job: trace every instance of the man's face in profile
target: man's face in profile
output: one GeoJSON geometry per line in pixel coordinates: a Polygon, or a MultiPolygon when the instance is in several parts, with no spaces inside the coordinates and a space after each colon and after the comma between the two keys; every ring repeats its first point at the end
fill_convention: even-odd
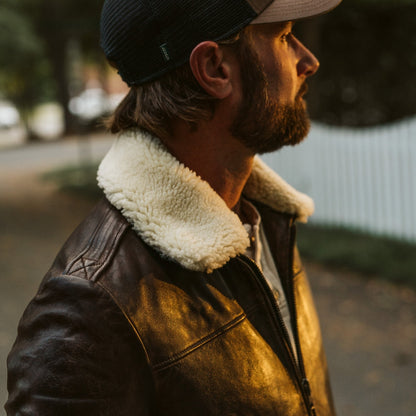
{"type": "Polygon", "coordinates": [[[309,50],[304,47],[292,33],[292,22],[274,24],[252,25],[242,35],[239,55],[243,95],[236,118],[232,126],[232,134],[254,153],[264,153],[274,151],[286,145],[295,145],[302,141],[309,131],[310,123],[303,95],[307,92],[306,78],[317,71],[319,63],[309,50]]]}

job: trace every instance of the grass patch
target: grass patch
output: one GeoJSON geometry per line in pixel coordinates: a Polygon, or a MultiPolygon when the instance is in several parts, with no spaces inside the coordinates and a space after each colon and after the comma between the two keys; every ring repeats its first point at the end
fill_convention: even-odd
{"type": "Polygon", "coordinates": [[[370,235],[363,232],[353,231],[343,228],[337,228],[311,225],[299,225],[298,238],[299,250],[304,258],[331,266],[344,268],[373,276],[378,276],[395,283],[405,284],[416,288],[416,244],[404,242],[389,238],[370,235]]]}
{"type": "Polygon", "coordinates": [[[102,190],[98,187],[96,177],[98,166],[98,164],[94,163],[89,164],[85,163],[80,165],[71,165],[48,172],[42,175],[42,180],[43,180],[55,183],[59,190],[87,198],[93,200],[97,200],[103,195],[102,190]]]}

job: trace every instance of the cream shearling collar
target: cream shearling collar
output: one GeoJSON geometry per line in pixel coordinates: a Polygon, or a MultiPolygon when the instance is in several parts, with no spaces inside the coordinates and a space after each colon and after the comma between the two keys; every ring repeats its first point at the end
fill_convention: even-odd
{"type": "MultiPolygon", "coordinates": [[[[97,179],[107,198],[125,217],[144,241],[165,256],[192,270],[210,272],[221,267],[234,257],[245,252],[249,244],[248,235],[238,216],[229,209],[221,197],[204,181],[170,154],[159,140],[144,132],[136,131],[118,137],[99,166],[97,179]]],[[[296,215],[299,221],[306,222],[308,216],[314,212],[313,201],[307,196],[295,190],[256,157],[254,161],[253,170],[244,190],[245,196],[265,204],[276,210],[296,215]]]]}

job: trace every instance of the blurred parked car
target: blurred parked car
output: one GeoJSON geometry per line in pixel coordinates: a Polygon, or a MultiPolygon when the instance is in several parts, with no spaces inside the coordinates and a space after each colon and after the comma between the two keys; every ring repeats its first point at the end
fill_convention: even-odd
{"type": "Polygon", "coordinates": [[[0,101],[0,129],[9,129],[16,126],[20,123],[20,116],[18,111],[15,106],[11,103],[7,101],[0,101]]]}
{"type": "Polygon", "coordinates": [[[71,112],[73,114],[83,121],[90,122],[99,119],[99,118],[108,114],[110,110],[109,108],[108,97],[106,93],[103,89],[99,88],[90,88],[85,90],[79,95],[71,99],[69,103],[69,109],[71,112]]]}
{"type": "Polygon", "coordinates": [[[110,114],[117,106],[124,96],[123,94],[108,95],[102,88],[89,88],[84,90],[81,94],[71,99],[69,104],[69,108],[72,114],[73,114],[85,122],[90,122],[99,119],[99,118],[110,114]]]}

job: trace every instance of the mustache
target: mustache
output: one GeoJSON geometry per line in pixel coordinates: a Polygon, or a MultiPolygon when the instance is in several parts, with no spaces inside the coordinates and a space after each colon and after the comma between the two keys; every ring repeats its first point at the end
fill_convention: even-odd
{"type": "Polygon", "coordinates": [[[306,81],[305,80],[301,86],[297,94],[297,98],[299,99],[301,98],[308,92],[309,88],[309,87],[306,81]]]}

